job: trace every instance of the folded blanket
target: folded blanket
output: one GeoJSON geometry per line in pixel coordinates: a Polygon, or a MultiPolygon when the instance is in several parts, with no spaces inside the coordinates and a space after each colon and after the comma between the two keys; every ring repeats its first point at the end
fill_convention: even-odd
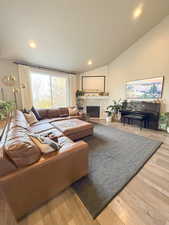
{"type": "Polygon", "coordinates": [[[44,137],[44,136],[32,133],[28,133],[28,134],[32,139],[39,147],[42,153],[46,154],[51,152],[59,150],[62,146],[58,143],[54,141],[47,137],[44,137]]]}

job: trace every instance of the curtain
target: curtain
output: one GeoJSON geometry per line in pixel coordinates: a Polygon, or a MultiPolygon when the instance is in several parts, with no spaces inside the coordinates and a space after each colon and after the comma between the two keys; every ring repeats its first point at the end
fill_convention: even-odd
{"type": "Polygon", "coordinates": [[[68,100],[68,105],[69,107],[77,105],[76,104],[76,98],[77,82],[77,76],[75,75],[69,74],[68,77],[68,88],[69,92],[67,93],[69,93],[68,100]]]}
{"type": "Polygon", "coordinates": [[[31,84],[30,77],[30,67],[22,65],[18,65],[19,77],[19,81],[21,97],[22,105],[22,109],[30,109],[32,106],[33,105],[32,96],[31,84]]]}

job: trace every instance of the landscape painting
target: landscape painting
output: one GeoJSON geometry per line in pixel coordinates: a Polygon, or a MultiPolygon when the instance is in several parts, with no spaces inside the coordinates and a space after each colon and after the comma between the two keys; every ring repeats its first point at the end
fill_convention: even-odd
{"type": "Polygon", "coordinates": [[[126,95],[127,99],[159,99],[162,97],[163,83],[163,77],[156,77],[158,78],[154,78],[141,80],[127,82],[126,87],[126,95]]]}

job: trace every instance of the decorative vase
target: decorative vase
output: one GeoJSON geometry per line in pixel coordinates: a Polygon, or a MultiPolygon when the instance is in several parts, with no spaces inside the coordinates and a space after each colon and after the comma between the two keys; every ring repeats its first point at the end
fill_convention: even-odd
{"type": "Polygon", "coordinates": [[[116,112],[114,115],[114,120],[117,121],[118,121],[118,114],[116,112]]]}
{"type": "Polygon", "coordinates": [[[112,116],[107,116],[106,118],[106,122],[109,123],[112,121],[112,116]]]}
{"type": "Polygon", "coordinates": [[[113,121],[111,122],[116,121],[116,115],[113,111],[112,116],[112,117],[111,121],[113,121]]]}
{"type": "Polygon", "coordinates": [[[165,131],[167,131],[167,126],[166,122],[161,121],[163,122],[161,122],[160,120],[159,125],[159,129],[165,131]]]}
{"type": "Polygon", "coordinates": [[[122,120],[121,119],[121,113],[119,111],[117,117],[118,121],[122,120]]]}
{"type": "Polygon", "coordinates": [[[169,127],[167,127],[167,131],[169,134],[169,127]]]}

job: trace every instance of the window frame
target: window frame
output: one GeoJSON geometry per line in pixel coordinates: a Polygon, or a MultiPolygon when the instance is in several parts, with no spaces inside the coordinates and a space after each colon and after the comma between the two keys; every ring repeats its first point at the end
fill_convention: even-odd
{"type": "Polygon", "coordinates": [[[32,95],[32,101],[34,105],[33,95],[32,82],[32,78],[33,74],[39,74],[43,76],[44,74],[44,76],[48,76],[49,77],[50,89],[51,104],[51,108],[55,107],[54,106],[53,94],[52,87],[52,77],[61,77],[66,79],[66,101],[65,106],[56,106],[59,107],[68,107],[69,105],[69,79],[68,74],[62,73],[63,72],[58,72],[46,71],[38,69],[31,69],[30,72],[30,76],[32,95]]]}

